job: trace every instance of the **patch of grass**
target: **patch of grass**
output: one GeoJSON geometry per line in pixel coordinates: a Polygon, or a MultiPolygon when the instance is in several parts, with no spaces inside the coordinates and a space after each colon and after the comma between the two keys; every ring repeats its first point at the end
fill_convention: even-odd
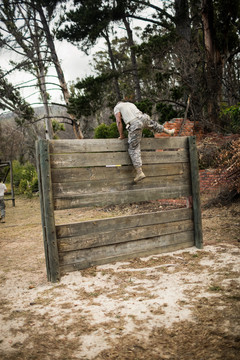
{"type": "Polygon", "coordinates": [[[223,290],[220,286],[216,285],[212,285],[209,287],[209,291],[216,292],[222,291],[223,290]]]}

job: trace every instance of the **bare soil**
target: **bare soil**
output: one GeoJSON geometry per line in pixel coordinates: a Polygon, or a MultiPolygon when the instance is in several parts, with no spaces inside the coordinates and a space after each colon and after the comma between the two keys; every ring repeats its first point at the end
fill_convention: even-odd
{"type": "MultiPolygon", "coordinates": [[[[71,273],[63,277],[58,284],[47,283],[39,202],[38,198],[31,199],[17,198],[15,208],[8,201],[6,212],[6,223],[0,225],[0,360],[69,360],[82,359],[159,360],[165,359],[176,360],[231,360],[240,358],[240,203],[234,203],[229,206],[207,209],[202,212],[204,239],[204,249],[191,248],[171,253],[109,264],[71,273]]],[[[59,223],[71,217],[75,220],[136,212],[136,207],[114,208],[90,211],[60,212],[56,219],[59,223]]]]}

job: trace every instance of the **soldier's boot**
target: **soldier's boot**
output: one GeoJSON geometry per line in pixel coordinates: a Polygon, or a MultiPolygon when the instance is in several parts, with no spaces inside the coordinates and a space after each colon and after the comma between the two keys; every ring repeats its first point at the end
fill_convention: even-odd
{"type": "Polygon", "coordinates": [[[135,168],[136,172],[136,177],[134,178],[134,182],[137,182],[145,178],[146,177],[142,170],[142,167],[137,167],[139,168],[135,168]]]}
{"type": "Polygon", "coordinates": [[[169,130],[165,128],[164,128],[163,132],[165,132],[165,133],[170,135],[173,136],[175,132],[175,129],[169,130]]]}

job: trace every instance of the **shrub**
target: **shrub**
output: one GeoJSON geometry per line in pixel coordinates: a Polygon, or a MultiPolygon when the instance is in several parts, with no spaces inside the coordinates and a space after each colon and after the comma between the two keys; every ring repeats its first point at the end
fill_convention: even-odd
{"type": "Polygon", "coordinates": [[[108,136],[108,126],[105,124],[100,124],[94,131],[94,138],[98,139],[103,138],[107,138],[108,136]]]}
{"type": "MultiPolygon", "coordinates": [[[[116,123],[113,123],[109,125],[104,124],[100,124],[94,131],[94,137],[95,139],[110,138],[118,138],[119,136],[119,135],[116,123]]],[[[124,134],[126,138],[127,136],[127,132],[124,128],[124,134]]],[[[125,129],[125,126],[124,127],[125,129]]]]}
{"type": "Polygon", "coordinates": [[[240,103],[239,103],[236,105],[228,107],[224,106],[221,110],[220,116],[223,123],[223,125],[226,131],[235,133],[239,133],[240,131],[240,103]]]}
{"type": "MultiPolygon", "coordinates": [[[[13,172],[13,184],[16,190],[19,194],[26,194],[27,196],[31,196],[33,192],[37,192],[38,190],[38,178],[35,166],[28,162],[24,164],[20,164],[20,162],[16,160],[14,160],[12,164],[13,172]]],[[[10,182],[10,175],[8,175],[7,181],[10,182]]]]}

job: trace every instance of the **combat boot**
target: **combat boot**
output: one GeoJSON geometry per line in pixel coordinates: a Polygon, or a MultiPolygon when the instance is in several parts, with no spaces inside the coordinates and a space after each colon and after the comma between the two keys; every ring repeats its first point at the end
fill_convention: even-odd
{"type": "Polygon", "coordinates": [[[137,167],[139,168],[135,168],[136,172],[136,177],[134,178],[134,182],[137,182],[145,178],[146,177],[142,170],[142,167],[137,167]]]}
{"type": "Polygon", "coordinates": [[[175,129],[169,130],[165,128],[164,128],[163,132],[165,132],[165,133],[170,135],[173,136],[175,132],[175,129]]]}

